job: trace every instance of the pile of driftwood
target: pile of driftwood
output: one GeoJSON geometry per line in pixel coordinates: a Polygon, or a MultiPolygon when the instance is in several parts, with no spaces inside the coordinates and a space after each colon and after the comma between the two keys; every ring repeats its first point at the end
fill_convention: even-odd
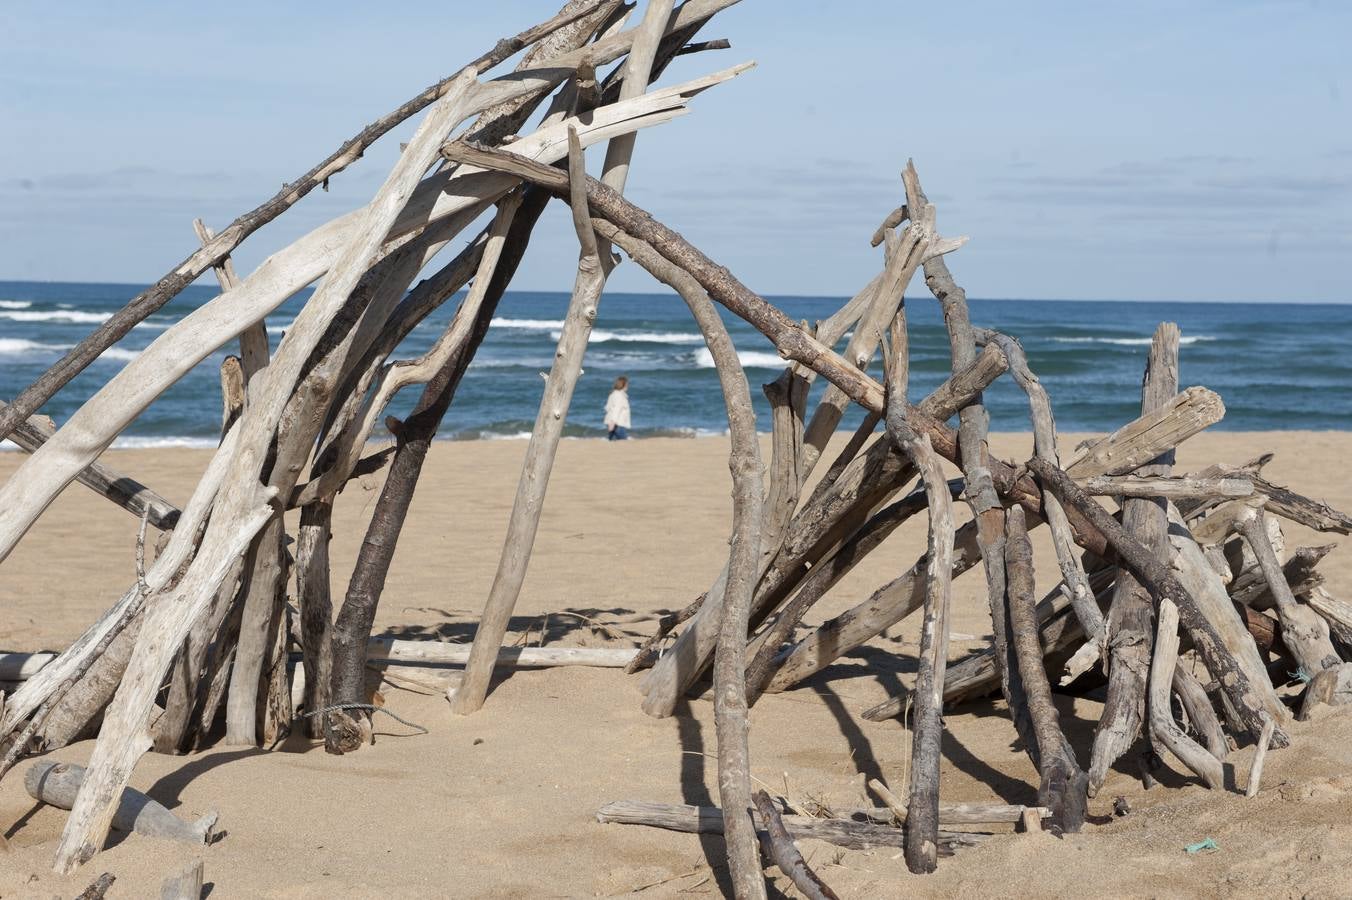
{"type": "Polygon", "coordinates": [[[623,195],[637,131],[684,114],[692,97],[743,72],[745,65],[651,92],[649,86],[675,56],[728,46],[692,38],[729,0],[652,0],[635,26],[622,0],[570,0],[556,17],[507,41],[368,127],[323,162],[217,233],[197,223],[201,248],[104,324],[0,412],[0,431],[32,454],[0,490],[0,561],[68,484],[77,479],[140,517],[136,583],[78,641],[56,657],[0,660],[8,694],[0,708],[0,778],[23,755],[98,733],[57,852],[56,869],[69,872],[101,848],[141,753],[193,751],[223,726],[226,743],[271,746],[300,721],[335,754],[357,750],[370,734],[367,659],[455,654],[370,640],[377,603],[427,450],[551,197],[570,204],[580,249],[572,297],[529,444],[497,574],[450,705],[461,715],[481,708],[496,664],[624,664],[641,675],[645,711],[665,717],[712,667],[722,810],[612,803],[602,819],[724,832],[737,895],[765,896],[760,849],[810,896],[831,896],[793,848],[790,835],[823,836],[851,846],[898,844],[913,871],[932,871],[939,854],[976,838],[942,826],[1011,821],[1075,831],[1109,767],[1145,734],[1215,788],[1231,737],[1283,747],[1291,671],[1301,673],[1305,705],[1349,693],[1352,608],[1324,594],[1315,566],[1328,548],[1299,548],[1283,563],[1279,517],[1346,534],[1350,518],[1262,479],[1262,461],[1182,475],[1171,472],[1173,448],[1223,416],[1221,398],[1201,387],[1178,390],[1178,328],[1160,325],[1145,376],[1141,417],[1063,461],[1048,397],[1014,338],[975,326],[943,257],[964,242],[941,237],[913,165],[903,173],[906,204],[887,216],[871,240],[885,251],[882,271],[836,313],[812,326],[794,321],[623,195]],[[635,652],[521,650],[501,647],[529,562],[551,467],[616,248],[682,297],[706,339],[728,408],[734,505],[730,559],[706,592],[635,652]],[[804,819],[750,788],[746,709],[764,692],[788,689],[916,611],[924,616],[915,689],[865,714],[874,719],[910,713],[915,738],[905,799],[874,786],[885,805],[850,819],[804,819]],[[224,408],[221,444],[183,510],[97,461],[121,430],[195,364],[238,338],[240,351],[221,368],[224,408]],[[999,692],[1041,777],[1039,808],[940,805],[939,750],[944,704],[999,692]],[[388,130],[426,108],[422,123],[372,202],[307,234],[240,279],[229,256],[245,238],[343,170],[388,130]],[[55,392],[195,278],[213,267],[223,292],[167,330],[57,430],[33,415],[55,392]],[[925,513],[929,552],[859,605],[804,634],[804,615],[894,530],[925,513]],[[910,402],[904,291],[918,270],[941,305],[952,347],[952,376],[928,396],[910,402]],[[333,505],[347,480],[388,469],[345,596],[334,616],[328,554],[333,505]],[[764,389],[772,407],[772,458],[762,461],[749,386],[715,302],[755,326],[787,360],[783,375],[764,389]],[[1028,397],[1036,455],[1019,466],[989,456],[982,391],[1007,372],[1028,397]],[[992,648],[947,667],[952,578],[981,563],[995,635],[992,648]],[[1075,690],[1107,684],[1107,702],[1085,769],[1058,724],[1050,682],[1061,676],[1075,690]],[[397,359],[403,338],[467,284],[453,321],[424,355],[397,359]],[[1047,524],[1063,580],[1046,598],[1035,598],[1029,530],[1047,524]],[[278,347],[270,348],[262,317],[313,281],[319,284],[278,347]],[[396,446],[364,456],[385,407],[402,387],[423,385],[412,415],[384,420],[396,446]],[[868,414],[842,452],[823,461],[828,442],[852,402],[868,414]],[[453,257],[413,282],[459,234],[489,210],[492,220],[453,257]],[[585,175],[583,147],[607,142],[601,179],[585,175]],[[525,49],[516,70],[487,81],[480,76],[525,49]],[[819,377],[830,384],[809,417],[807,388],[819,377]],[[145,561],[148,528],[161,532],[152,560],[145,561]],[[1175,664],[1190,650],[1208,675],[1175,664]],[[285,512],[300,509],[292,541],[285,512]],[[882,353],[882,382],[867,368],[882,353]],[[972,510],[958,527],[955,500],[972,510]],[[1092,498],[1115,497],[1116,514],[1092,498]]]}

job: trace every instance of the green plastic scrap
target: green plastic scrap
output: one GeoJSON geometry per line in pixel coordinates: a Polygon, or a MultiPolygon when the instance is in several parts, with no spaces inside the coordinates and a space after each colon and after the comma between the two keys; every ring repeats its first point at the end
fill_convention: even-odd
{"type": "Polygon", "coordinates": [[[1220,850],[1214,839],[1209,837],[1204,840],[1188,846],[1183,849],[1189,854],[1195,854],[1203,852],[1214,852],[1220,850]]]}

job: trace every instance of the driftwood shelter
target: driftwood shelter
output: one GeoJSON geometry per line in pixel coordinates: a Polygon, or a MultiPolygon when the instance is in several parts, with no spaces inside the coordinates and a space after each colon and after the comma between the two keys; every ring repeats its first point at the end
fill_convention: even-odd
{"type": "Polygon", "coordinates": [[[43,770],[32,777],[34,796],[72,809],[54,863],[64,873],[92,859],[119,822],[141,831],[126,786],[142,753],[189,753],[209,742],[268,747],[300,728],[338,755],[358,751],[370,736],[369,659],[428,660],[465,666],[448,695],[451,714],[470,715],[484,707],[495,666],[623,665],[650,716],[673,716],[682,697],[711,672],[717,723],[720,808],[624,801],[598,810],[599,820],[724,833],[732,888],[741,897],[765,896],[763,864],[777,865],[807,897],[834,896],[792,843],[805,836],[849,846],[898,846],[916,873],[981,838],[980,825],[1078,831],[1110,765],[1147,738],[1212,789],[1226,790],[1221,763],[1239,742],[1260,748],[1246,790],[1256,792],[1265,751],[1285,747],[1291,714],[1352,693],[1352,606],[1327,594],[1316,567],[1328,548],[1298,548],[1283,560],[1280,519],[1347,535],[1352,517],[1264,480],[1263,460],[1176,473],[1173,449],[1224,416],[1216,393],[1179,384],[1179,329],[1160,324],[1143,378],[1140,417],[1085,448],[1059,447],[1052,402],[1014,337],[978,327],[946,259],[965,239],[944,236],[912,164],[902,172],[902,200],[872,235],[883,269],[833,316],[813,324],[793,321],[705,253],[623,196],[638,133],[682,115],[749,67],[736,65],[673,87],[648,88],[675,56],[727,48],[699,35],[732,0],[654,0],[639,10],[618,0],[570,0],[555,16],[497,46],[361,131],[329,157],[217,232],[196,222],[201,246],[0,409],[0,432],[32,455],[0,489],[0,563],[70,482],[81,481],[141,520],[136,579],[114,606],[61,654],[0,656],[0,778],[26,755],[98,734],[87,772],[43,770]],[[682,297],[708,344],[727,406],[734,512],[728,561],[703,594],[632,650],[507,649],[502,643],[530,561],[554,459],[597,309],[620,253],[682,297]],[[471,648],[372,638],[372,623],[403,522],[431,443],[548,203],[569,205],[580,248],[570,304],[528,447],[501,557],[471,648]],[[913,738],[909,785],[871,785],[881,805],[846,816],[813,817],[751,787],[746,709],[765,693],[788,690],[913,613],[923,617],[915,686],[866,713],[867,718],[908,717],[913,738]],[[206,355],[239,342],[223,369],[221,445],[183,509],[98,461],[120,431],[206,355]],[[944,706],[991,694],[1001,695],[1040,778],[1038,807],[946,804],[938,768],[944,706]],[[307,233],[243,278],[230,265],[235,247],[356,161],[383,134],[416,115],[422,122],[370,204],[307,233]],[[36,415],[45,402],[141,321],[210,269],[222,293],[181,319],[56,429],[36,415]],[[805,632],[803,616],[888,535],[927,522],[928,552],[857,606],[805,632]],[[927,397],[909,393],[905,290],[918,272],[942,309],[952,352],[952,376],[927,397]],[[329,545],[333,506],[350,478],[383,470],[384,483],[344,597],[330,597],[329,545]],[[784,374],[763,388],[772,406],[770,458],[762,459],[748,381],[715,304],[754,325],[784,357],[784,374]],[[1026,394],[1036,452],[1015,464],[990,455],[982,391],[1007,376],[1026,394]],[[986,581],[993,645],[949,665],[951,580],[978,566],[986,581]],[[1058,690],[1106,689],[1107,702],[1091,746],[1075,746],[1062,731],[1051,697],[1058,690]],[[1055,546],[1061,582],[1047,597],[1035,596],[1029,532],[1045,524],[1055,546]],[[437,307],[459,295],[455,319],[426,354],[402,359],[401,341],[437,307]],[[271,347],[262,317],[309,284],[318,286],[279,345],[271,347]],[[827,443],[851,403],[868,414],[841,454],[824,459],[827,443]],[[397,391],[421,389],[412,415],[381,419],[397,391]],[[584,150],[605,145],[601,178],[585,175],[584,150]],[[397,439],[392,449],[370,453],[367,442],[381,425],[397,439]],[[808,387],[818,378],[830,384],[815,409],[807,409],[808,387]],[[492,220],[466,243],[464,231],[485,214],[492,220]],[[1178,666],[1179,653],[1194,653],[1202,668],[1178,666]],[[490,73],[520,54],[512,72],[490,73]]]}

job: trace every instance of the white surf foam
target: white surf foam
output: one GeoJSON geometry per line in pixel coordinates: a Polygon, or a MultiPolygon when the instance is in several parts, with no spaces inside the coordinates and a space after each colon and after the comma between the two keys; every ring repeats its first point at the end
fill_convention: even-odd
{"type": "Polygon", "coordinates": [[[490,327],[530,330],[560,330],[565,323],[561,320],[518,319],[494,317],[490,323],[490,327]]]}
{"type": "MultiPolygon", "coordinates": [[[[703,338],[699,335],[668,332],[646,332],[638,331],[624,332],[596,330],[591,333],[589,343],[623,342],[636,343],[685,344],[703,344],[703,338]]],[[[551,331],[551,339],[557,341],[561,335],[561,331],[551,331]]]]}
{"type": "Polygon", "coordinates": [[[100,355],[99,360],[105,360],[130,361],[136,359],[142,351],[141,350],[113,347],[106,350],[100,355]]]}
{"type": "Polygon", "coordinates": [[[165,436],[161,437],[137,436],[124,436],[115,440],[111,446],[115,449],[185,448],[206,448],[213,449],[217,447],[219,443],[217,439],[182,436],[165,436]]]}
{"type": "Polygon", "coordinates": [[[96,313],[73,310],[57,310],[45,311],[23,310],[6,310],[0,311],[0,318],[4,318],[24,322],[41,322],[102,323],[111,317],[111,313],[96,313]]]}
{"type": "MultiPolygon", "coordinates": [[[[776,369],[784,367],[789,363],[774,353],[755,351],[739,351],[737,355],[744,368],[763,368],[776,369]]],[[[714,368],[715,364],[708,348],[702,348],[694,352],[693,357],[695,364],[698,368],[714,368]]]]}
{"type": "Polygon", "coordinates": [[[72,345],[47,344],[26,339],[8,338],[0,338],[0,355],[16,355],[47,352],[56,352],[68,350],[72,345]]]}
{"type": "Polygon", "coordinates": [[[24,301],[0,299],[0,309],[13,310],[22,310],[31,307],[31,301],[24,301]]]}
{"type": "MultiPolygon", "coordinates": [[[[1053,337],[1052,341],[1062,343],[1099,343],[1123,346],[1149,346],[1153,339],[1148,337],[1134,338],[1080,337],[1053,337]]],[[[1180,345],[1188,345],[1206,341],[1213,341],[1218,339],[1212,336],[1200,335],[1189,335],[1180,338],[1180,345]]]]}

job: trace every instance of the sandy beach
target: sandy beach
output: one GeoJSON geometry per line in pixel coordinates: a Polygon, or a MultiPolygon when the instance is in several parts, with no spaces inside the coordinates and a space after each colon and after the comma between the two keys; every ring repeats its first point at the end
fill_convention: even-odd
{"type": "MultiPolygon", "coordinates": [[[[502,675],[480,714],[453,719],[443,697],[384,687],[388,708],[428,728],[424,736],[381,716],[375,745],[341,758],[296,737],[275,752],[219,747],[193,757],[144,756],[131,783],[188,819],[217,809],[223,838],[197,850],[114,833],[113,846],[76,874],[58,878],[49,867],[66,813],[33,803],[22,787],[23,763],[0,784],[0,829],[12,851],[0,860],[0,897],[72,897],[106,870],[118,876],[110,897],[157,896],[160,880],[190,858],[204,858],[211,897],[718,896],[722,874],[722,839],[594,822],[596,808],[617,798],[715,804],[713,705],[702,696],[673,718],[657,721],[640,712],[637,680],[614,670],[569,668],[502,675]]],[[[1148,793],[1128,764],[1113,773],[1090,809],[1095,821],[1077,836],[1002,835],[946,861],[930,878],[910,875],[896,850],[852,851],[804,841],[803,853],[843,896],[1272,896],[1347,897],[1352,851],[1352,713],[1292,726],[1293,748],[1270,756],[1259,798],[1206,790],[1174,763],[1148,793]],[[1182,848],[1210,836],[1220,850],[1191,856],[1182,848]],[[1110,818],[1117,796],[1128,798],[1130,815],[1110,818]]],[[[563,441],[533,559],[510,639],[559,646],[627,646],[649,634],[658,615],[684,606],[709,586],[726,557],[731,512],[726,438],[563,441]]],[[[466,642],[493,578],[525,441],[439,442],[431,454],[377,614],[376,633],[466,642]]],[[[904,788],[910,742],[900,722],[869,723],[859,714],[911,679],[916,647],[914,618],[792,691],[766,697],[752,710],[752,774],[774,792],[840,809],[875,804],[862,793],[862,775],[904,788]]],[[[79,634],[134,578],[135,519],[77,484],[67,490],[0,569],[0,650],[59,649],[79,634]]],[[[965,704],[947,714],[942,782],[945,800],[1033,803],[1037,778],[999,702],[965,704]]],[[[1178,471],[1277,452],[1264,476],[1345,509],[1352,509],[1352,486],[1341,472],[1352,450],[1350,432],[1204,433],[1179,448],[1178,471]]],[[[912,562],[924,547],[925,529],[919,520],[894,535],[811,612],[812,623],[852,605],[912,562]]],[[[111,451],[105,460],[182,504],[210,451],[161,449],[111,451]]],[[[380,481],[370,475],[340,496],[332,550],[335,604],[341,599],[380,481]]],[[[971,573],[955,583],[954,658],[983,645],[990,633],[981,577],[971,573]]],[[[1341,544],[1320,566],[1332,595],[1352,601],[1352,550],[1347,539],[1285,524],[1286,546],[1341,544]]],[[[1096,701],[1058,697],[1063,723],[1081,747],[1099,715],[1096,701]]],[[[1058,575],[1046,534],[1036,533],[1039,592],[1053,588],[1058,575]]],[[[995,435],[992,450],[1010,460],[1028,456],[1030,435],[995,435]]],[[[1232,752],[1226,767],[1243,786],[1253,747],[1232,752]]],[[[92,745],[89,741],[51,754],[56,759],[83,762],[92,745]]],[[[9,477],[24,457],[0,452],[0,480],[9,477]]],[[[1086,435],[1061,435],[1066,453],[1086,435]]]]}

